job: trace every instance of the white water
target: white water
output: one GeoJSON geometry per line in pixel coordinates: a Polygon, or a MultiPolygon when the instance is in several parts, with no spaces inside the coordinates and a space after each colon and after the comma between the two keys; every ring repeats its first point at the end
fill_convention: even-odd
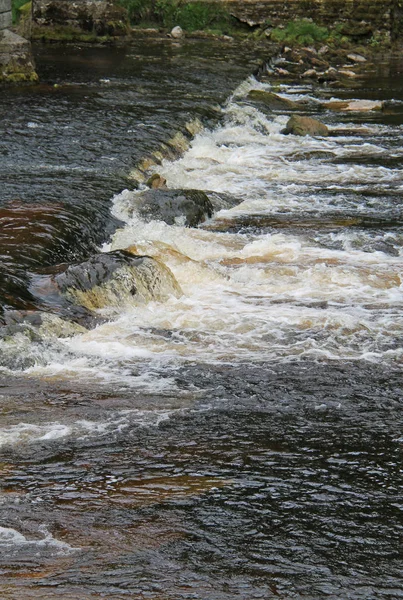
{"type": "Polygon", "coordinates": [[[29,539],[18,531],[12,528],[4,527],[0,527],[0,549],[3,554],[10,554],[14,555],[20,552],[40,553],[44,551],[49,551],[53,554],[67,554],[78,549],[62,541],[55,539],[52,535],[43,524],[39,529],[38,535],[42,536],[38,539],[29,539]]]}
{"type": "MultiPolygon", "coordinates": [[[[364,359],[374,361],[402,361],[402,346],[395,341],[403,334],[401,243],[398,256],[373,248],[363,248],[370,239],[370,230],[343,229],[332,233],[250,230],[244,233],[221,233],[206,229],[188,229],[159,222],[146,223],[129,211],[134,192],[125,191],[114,198],[113,213],[127,224],[114,235],[106,250],[136,246],[139,253],[158,257],[172,270],[184,293],[181,298],[115,312],[113,320],[85,334],[53,343],[50,348],[37,348],[37,365],[28,369],[27,374],[44,377],[79,378],[84,382],[112,383],[159,393],[177,392],[174,380],[162,375],[167,366],[176,368],[187,362],[286,361],[305,358],[320,360],[364,359]]],[[[244,101],[249,89],[266,87],[251,79],[238,88],[224,109],[225,123],[212,131],[202,131],[182,158],[173,163],[166,160],[158,170],[172,188],[194,188],[234,194],[241,201],[235,208],[218,212],[211,225],[224,221],[229,228],[240,216],[307,213],[317,217],[354,211],[355,216],[384,208],[383,192],[393,186],[400,189],[403,184],[403,175],[400,169],[331,161],[357,157],[403,156],[403,147],[387,148],[384,125],[348,125],[349,136],[321,138],[286,136],[280,133],[288,118],[285,114],[269,117],[244,101]],[[380,197],[359,193],[366,189],[379,190],[380,197]]],[[[289,97],[304,98],[313,105],[318,102],[302,90],[287,89],[289,97]]],[[[392,243],[398,242],[395,232],[379,234],[392,243]]],[[[31,434],[38,439],[52,433],[42,430],[31,434]]]]}
{"type": "Polygon", "coordinates": [[[94,421],[81,419],[62,422],[52,422],[37,424],[21,422],[15,425],[0,428],[0,448],[38,442],[56,441],[71,437],[75,439],[85,439],[104,436],[108,437],[134,426],[139,427],[157,427],[163,422],[169,419],[178,410],[145,410],[132,409],[113,412],[106,419],[99,421],[94,421]]]}

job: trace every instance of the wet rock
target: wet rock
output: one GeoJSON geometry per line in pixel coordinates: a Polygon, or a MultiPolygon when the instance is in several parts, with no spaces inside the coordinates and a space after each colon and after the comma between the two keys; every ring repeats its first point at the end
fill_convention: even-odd
{"type": "Polygon", "coordinates": [[[154,189],[159,189],[163,188],[166,189],[166,179],[158,174],[156,173],[155,173],[147,180],[146,184],[149,188],[154,189]]]}
{"type": "Polygon", "coordinates": [[[329,68],[329,63],[326,61],[325,60],[314,57],[313,57],[310,62],[315,67],[324,70],[328,68],[329,68]]]}
{"type": "Polygon", "coordinates": [[[21,333],[32,341],[37,341],[55,338],[66,338],[87,332],[87,328],[77,323],[62,318],[56,314],[39,311],[23,311],[11,310],[5,312],[4,318],[5,326],[0,329],[0,338],[4,339],[21,333]]]}
{"type": "Polygon", "coordinates": [[[336,111],[362,112],[366,112],[376,110],[382,110],[383,106],[383,101],[361,100],[357,100],[355,101],[335,101],[329,102],[323,105],[325,108],[336,111]]]}
{"type": "Polygon", "coordinates": [[[298,104],[288,99],[281,97],[274,93],[261,90],[251,90],[246,98],[249,100],[263,105],[270,110],[294,110],[298,108],[298,104]]]}
{"type": "Polygon", "coordinates": [[[286,70],[288,69],[280,68],[276,68],[275,70],[275,74],[279,76],[283,76],[283,77],[291,75],[290,71],[286,70]]]}
{"type": "Polygon", "coordinates": [[[357,77],[358,75],[353,71],[351,71],[347,69],[339,69],[338,72],[339,75],[343,77],[351,78],[352,79],[357,77]]]}
{"type": "Polygon", "coordinates": [[[318,76],[318,72],[314,69],[308,69],[308,70],[303,73],[302,72],[302,77],[305,78],[317,78],[318,76]]]}
{"type": "Polygon", "coordinates": [[[207,195],[202,191],[198,190],[186,189],[182,190],[154,189],[133,195],[133,202],[132,207],[133,211],[137,212],[141,218],[147,221],[156,220],[160,220],[165,222],[170,225],[180,224],[189,227],[195,227],[202,222],[211,217],[214,211],[214,207],[207,195]]]}
{"type": "Polygon", "coordinates": [[[332,129],[331,133],[332,137],[347,137],[368,136],[372,134],[371,130],[365,127],[349,128],[341,127],[337,127],[339,128],[332,129]]]}
{"type": "Polygon", "coordinates": [[[337,70],[333,67],[329,67],[327,70],[322,73],[319,77],[319,81],[323,82],[330,81],[335,81],[338,79],[337,74],[337,70]]]}
{"type": "Polygon", "coordinates": [[[341,25],[340,32],[341,34],[353,38],[360,39],[364,38],[368,38],[372,36],[374,32],[374,24],[367,22],[363,20],[359,22],[352,20],[348,20],[341,25]]]}
{"type": "Polygon", "coordinates": [[[367,62],[367,59],[363,56],[359,54],[353,53],[351,53],[347,55],[347,58],[353,62],[358,63],[363,63],[367,62]]]}
{"type": "Polygon", "coordinates": [[[170,34],[172,38],[176,39],[180,39],[184,37],[184,33],[181,27],[180,26],[176,26],[171,30],[170,34]]]}
{"type": "Polygon", "coordinates": [[[54,281],[60,293],[71,303],[82,306],[91,311],[102,308],[127,306],[156,301],[163,302],[172,296],[179,297],[182,293],[181,289],[171,271],[162,262],[147,256],[135,256],[129,252],[120,250],[107,253],[101,253],[93,256],[89,260],[79,264],[70,266],[62,273],[54,277],[54,281]]]}
{"type": "Polygon", "coordinates": [[[293,115],[287,123],[286,128],[281,132],[285,134],[290,134],[302,136],[310,135],[311,136],[329,136],[329,131],[326,125],[315,119],[308,117],[297,115],[293,115]]]}

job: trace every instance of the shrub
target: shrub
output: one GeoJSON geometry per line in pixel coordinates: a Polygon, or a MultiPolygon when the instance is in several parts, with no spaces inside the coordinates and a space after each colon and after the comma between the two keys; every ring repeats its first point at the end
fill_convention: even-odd
{"type": "Polygon", "coordinates": [[[188,3],[183,0],[120,0],[120,4],[127,9],[129,18],[132,24],[139,24],[144,22],[157,24],[167,28],[171,28],[177,25],[181,26],[184,30],[189,31],[212,29],[224,30],[230,27],[232,19],[229,13],[217,2],[194,2],[188,3]]]}
{"type": "Polygon", "coordinates": [[[289,22],[284,29],[277,28],[272,30],[271,37],[274,41],[286,43],[290,45],[295,44],[308,45],[313,44],[316,42],[324,42],[329,36],[328,28],[319,26],[310,20],[302,19],[289,22]]]}

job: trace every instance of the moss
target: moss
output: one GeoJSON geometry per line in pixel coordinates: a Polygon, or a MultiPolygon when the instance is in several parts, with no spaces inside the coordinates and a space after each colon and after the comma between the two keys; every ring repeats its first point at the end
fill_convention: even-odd
{"type": "Polygon", "coordinates": [[[39,80],[37,73],[35,71],[27,72],[23,72],[12,72],[4,73],[0,74],[0,83],[37,83],[39,80]]]}
{"type": "Polygon", "coordinates": [[[44,42],[73,42],[96,43],[106,44],[111,42],[114,38],[110,35],[98,35],[94,32],[85,32],[77,28],[70,26],[64,26],[58,25],[53,27],[47,26],[34,26],[32,33],[32,39],[44,42]]]}
{"type": "Polygon", "coordinates": [[[0,83],[36,83],[39,79],[37,74],[29,57],[22,55],[18,56],[12,57],[7,64],[1,66],[0,71],[0,83]]]}

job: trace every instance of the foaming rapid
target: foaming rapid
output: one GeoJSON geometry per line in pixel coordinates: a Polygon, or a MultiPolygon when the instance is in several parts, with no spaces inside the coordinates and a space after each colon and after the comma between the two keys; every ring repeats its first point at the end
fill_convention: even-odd
{"type": "Polygon", "coordinates": [[[71,546],[65,542],[56,539],[46,528],[47,527],[43,525],[39,527],[39,539],[30,539],[15,529],[7,527],[0,527],[0,547],[3,555],[15,558],[20,554],[35,552],[38,557],[39,554],[64,555],[79,550],[71,546]]]}
{"type": "Polygon", "coordinates": [[[304,101],[303,105],[310,114],[322,106],[322,117],[334,135],[324,138],[300,137],[281,133],[289,117],[284,114],[266,114],[247,100],[249,90],[271,88],[250,78],[238,88],[223,109],[223,121],[217,128],[199,133],[182,159],[163,162],[158,169],[170,188],[193,188],[232,195],[239,201],[234,208],[219,211],[212,220],[195,229],[157,221],[145,222],[133,210],[133,199],[139,192],[124,191],[113,198],[113,214],[127,224],[116,232],[106,250],[133,248],[138,254],[155,257],[169,267],[184,293],[181,297],[115,310],[111,321],[87,333],[58,342],[58,359],[39,361],[29,368],[30,375],[76,376],[132,386],[143,385],[154,391],[175,391],[175,380],[166,376],[167,368],[177,368],[189,361],[215,362],[365,359],[372,361],[402,361],[403,328],[400,214],[396,199],[403,185],[401,169],[382,165],[382,156],[402,157],[402,149],[396,145],[401,127],[389,128],[370,120],[343,123],[308,89],[284,87],[281,91],[289,97],[304,101]]]}
{"type": "Polygon", "coordinates": [[[66,422],[53,422],[37,424],[24,422],[0,428],[0,447],[9,447],[40,442],[49,442],[62,440],[66,438],[82,439],[97,438],[116,434],[131,427],[157,427],[163,422],[169,419],[177,410],[145,410],[132,409],[113,412],[105,420],[95,421],[83,419],[66,422]]]}

